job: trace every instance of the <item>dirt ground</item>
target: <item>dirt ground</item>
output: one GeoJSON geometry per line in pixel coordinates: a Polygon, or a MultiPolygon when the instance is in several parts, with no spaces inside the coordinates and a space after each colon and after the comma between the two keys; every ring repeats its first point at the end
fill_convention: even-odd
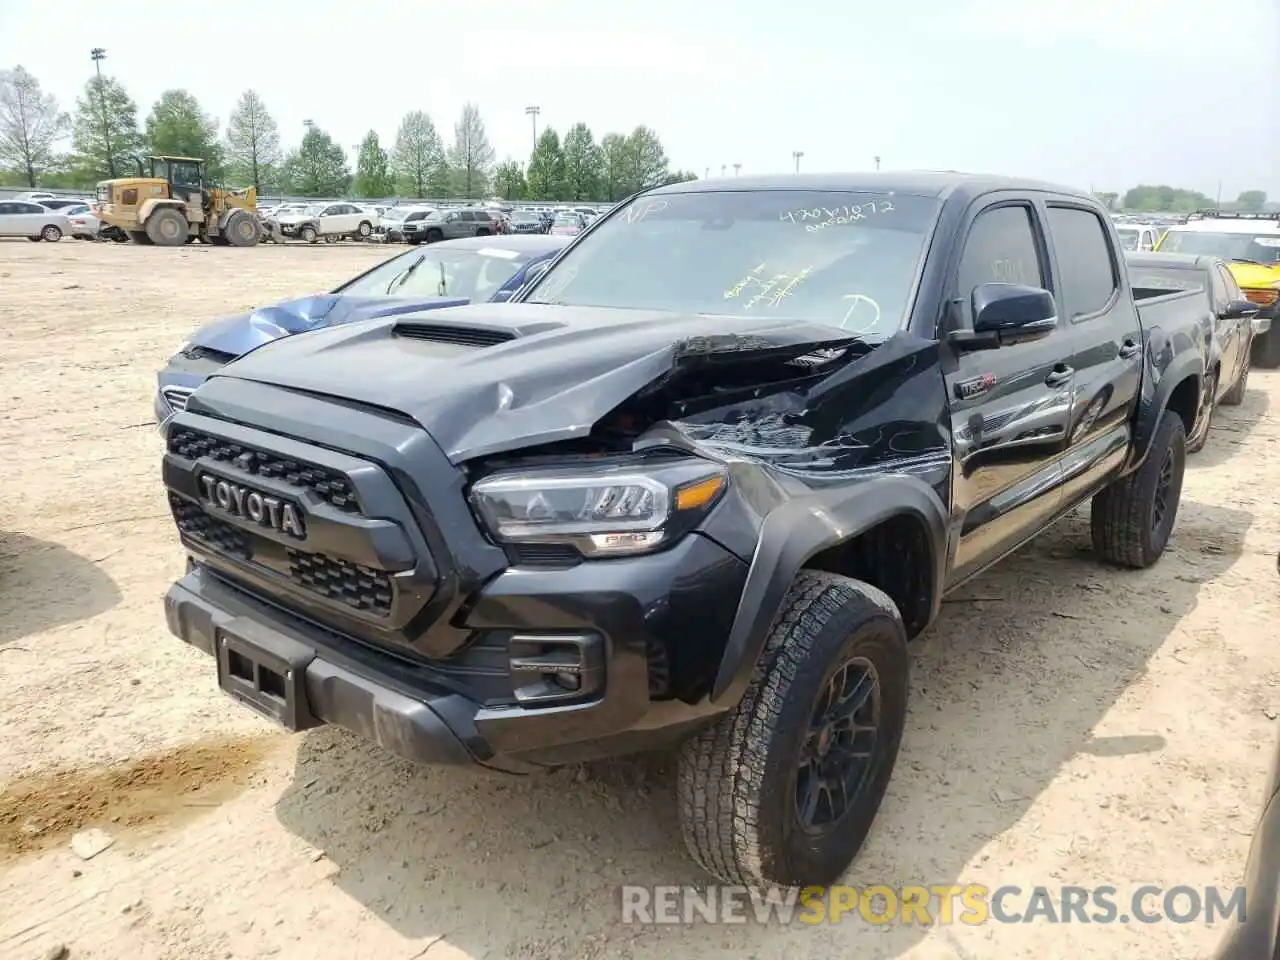
{"type": "MultiPolygon", "coordinates": [[[[150,421],[154,372],[197,325],[227,313],[330,287],[387,254],[369,246],[162,249],[65,241],[55,245],[0,241],[0,897],[0,958],[105,958],[495,958],[1033,958],[1204,957],[1223,932],[1203,923],[873,926],[854,916],[837,925],[622,925],[619,886],[706,882],[682,851],[676,822],[672,757],[643,758],[517,779],[446,769],[414,769],[332,729],[287,737],[217,693],[212,663],[167,633],[160,597],[185,564],[158,482],[161,445],[150,421]],[[115,844],[87,862],[69,849],[73,832],[101,827],[115,844]]],[[[953,599],[915,651],[912,713],[897,771],[867,846],[846,877],[848,884],[1115,885],[1124,894],[1140,883],[1235,886],[1240,880],[1280,709],[1280,591],[1275,562],[1280,543],[1280,374],[1254,373],[1245,406],[1221,410],[1206,450],[1191,460],[1173,544],[1156,568],[1140,573],[1105,570],[1089,557],[1087,515],[1074,516],[953,599]]]]}

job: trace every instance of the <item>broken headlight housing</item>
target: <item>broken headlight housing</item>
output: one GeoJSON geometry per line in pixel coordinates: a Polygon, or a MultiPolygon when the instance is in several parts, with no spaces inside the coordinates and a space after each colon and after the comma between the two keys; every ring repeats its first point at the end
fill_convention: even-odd
{"type": "Polygon", "coordinates": [[[531,469],[496,472],[474,483],[470,495],[472,506],[492,536],[501,543],[558,543],[571,545],[590,558],[648,553],[685,535],[717,501],[727,485],[727,474],[721,466],[694,457],[671,460],[568,469],[531,469]]]}

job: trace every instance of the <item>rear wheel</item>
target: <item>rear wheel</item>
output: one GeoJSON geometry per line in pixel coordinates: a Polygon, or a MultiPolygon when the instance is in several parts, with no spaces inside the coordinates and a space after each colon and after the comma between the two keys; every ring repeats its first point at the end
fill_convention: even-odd
{"type": "Polygon", "coordinates": [[[62,238],[63,234],[61,229],[57,226],[53,224],[48,224],[41,230],[40,238],[47,242],[57,242],[62,238]]]}
{"type": "Polygon", "coordinates": [[[1254,338],[1252,349],[1252,362],[1263,369],[1272,369],[1280,367],[1280,327],[1276,327],[1276,320],[1280,320],[1279,316],[1273,321],[1273,325],[1266,333],[1254,338]]]}
{"type": "Polygon", "coordinates": [[[146,222],[145,229],[146,234],[154,244],[168,247],[183,246],[189,241],[189,226],[185,217],[176,208],[164,207],[153,212],[146,222]]]}
{"type": "Polygon", "coordinates": [[[255,219],[246,212],[235,212],[230,215],[222,232],[223,237],[231,246],[240,247],[247,247],[256,245],[260,237],[259,227],[255,219]]]}
{"type": "Polygon", "coordinates": [[[34,242],[40,242],[42,238],[40,235],[28,237],[29,241],[34,242]]]}
{"type": "Polygon", "coordinates": [[[1098,557],[1115,564],[1140,569],[1152,566],[1163,553],[1173,529],[1180,500],[1186,461],[1186,438],[1184,424],[1176,413],[1166,410],[1162,415],[1144,462],[1138,470],[1114,482],[1094,496],[1091,506],[1091,528],[1093,545],[1098,557]]]}
{"type": "Polygon", "coordinates": [[[871,585],[824,572],[802,571],[792,584],[744,696],[733,710],[684,745],[679,761],[678,796],[682,832],[692,857],[708,872],[730,883],[826,884],[838,878],[858,852],[877,813],[896,760],[906,715],[909,667],[905,629],[893,601],[871,585]]]}
{"type": "Polygon", "coordinates": [[[361,221],[356,232],[360,239],[367,239],[372,233],[372,227],[370,223],[366,221],[361,221]]]}

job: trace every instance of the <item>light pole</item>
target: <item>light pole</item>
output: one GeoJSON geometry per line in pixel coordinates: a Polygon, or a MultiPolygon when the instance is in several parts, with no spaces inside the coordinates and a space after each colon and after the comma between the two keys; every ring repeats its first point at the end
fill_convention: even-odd
{"type": "Polygon", "coordinates": [[[880,156],[876,156],[872,159],[874,160],[875,170],[880,171],[881,158],[880,156]]]}
{"type": "Polygon", "coordinates": [[[100,61],[106,57],[106,52],[104,48],[96,47],[91,49],[91,59],[94,61],[98,85],[99,102],[106,155],[110,177],[114,178],[116,174],[105,101],[105,93],[102,82],[100,66],[100,61]]]}
{"type": "Polygon", "coordinates": [[[540,112],[540,107],[531,105],[525,108],[525,114],[531,117],[533,140],[533,147],[536,151],[537,143],[537,119],[540,112]]]}
{"type": "Polygon", "coordinates": [[[795,163],[795,171],[798,175],[800,167],[800,160],[804,155],[804,151],[793,151],[792,155],[795,163]]]}
{"type": "Polygon", "coordinates": [[[704,179],[710,179],[710,168],[709,166],[705,168],[704,179]]]}
{"type": "Polygon", "coordinates": [[[722,163],[721,172],[721,177],[725,176],[727,168],[727,165],[723,164],[722,163]]]}
{"type": "Polygon", "coordinates": [[[742,165],[741,163],[735,163],[731,166],[733,166],[735,172],[735,176],[738,176],[740,169],[742,165]]]}

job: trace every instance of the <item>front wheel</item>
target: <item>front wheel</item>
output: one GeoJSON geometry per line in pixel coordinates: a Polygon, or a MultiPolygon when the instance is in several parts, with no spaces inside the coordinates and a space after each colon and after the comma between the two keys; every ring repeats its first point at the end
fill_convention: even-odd
{"type": "Polygon", "coordinates": [[[298,233],[298,237],[303,241],[309,243],[315,243],[318,238],[318,233],[314,228],[308,225],[301,228],[298,233]]]}
{"type": "Polygon", "coordinates": [[[1235,382],[1221,398],[1221,404],[1231,406],[1237,406],[1243,403],[1246,393],[1251,364],[1251,350],[1244,354],[1240,372],[1235,382]]]}
{"type": "Polygon", "coordinates": [[[443,233],[437,229],[431,229],[427,231],[425,239],[427,243],[434,243],[443,240],[443,233]]]}
{"type": "Polygon", "coordinates": [[[906,716],[909,670],[906,633],[897,608],[888,596],[868,584],[824,572],[802,571],[792,584],[743,697],[734,709],[683,746],[679,764],[678,795],[682,832],[692,857],[708,872],[728,883],[827,884],[840,876],[860,849],[876,816],[896,760],[906,716]]]}
{"type": "Polygon", "coordinates": [[[1186,440],[1186,453],[1191,454],[1197,453],[1206,445],[1217,403],[1218,371],[1214,370],[1205,378],[1201,401],[1191,435],[1186,440]]]}
{"type": "Polygon", "coordinates": [[[165,207],[154,211],[148,219],[144,228],[147,236],[156,245],[171,247],[182,246],[189,242],[190,237],[188,221],[179,211],[171,207],[165,207]]]}
{"type": "Polygon", "coordinates": [[[1161,557],[1171,535],[1180,501],[1187,453],[1185,428],[1180,416],[1167,409],[1162,415],[1142,465],[1138,470],[1114,482],[1095,495],[1091,504],[1091,531],[1094,550],[1101,559],[1117,565],[1140,569],[1150,567],[1161,557]]]}

